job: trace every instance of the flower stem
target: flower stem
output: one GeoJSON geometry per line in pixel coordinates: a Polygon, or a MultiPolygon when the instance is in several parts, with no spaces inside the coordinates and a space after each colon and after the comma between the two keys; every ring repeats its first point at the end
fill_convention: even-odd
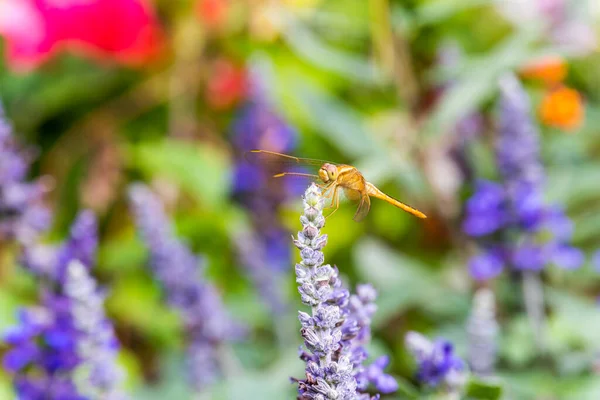
{"type": "Polygon", "coordinates": [[[542,354],[546,352],[547,348],[547,342],[545,332],[546,321],[544,307],[543,285],[541,281],[539,272],[535,271],[524,271],[522,277],[522,285],[525,308],[534,336],[535,343],[539,353],[542,354]]]}

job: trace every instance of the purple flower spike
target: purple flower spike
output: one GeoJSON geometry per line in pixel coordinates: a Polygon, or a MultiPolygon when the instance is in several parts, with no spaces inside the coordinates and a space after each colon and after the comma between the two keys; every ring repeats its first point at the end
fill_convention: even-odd
{"type": "Polygon", "coordinates": [[[416,332],[408,332],[405,337],[405,342],[408,349],[415,359],[418,365],[417,375],[417,379],[424,384],[433,387],[443,384],[452,390],[460,390],[466,381],[466,373],[463,361],[455,355],[452,344],[446,340],[440,339],[432,342],[424,336],[416,332]]]}
{"type": "Polygon", "coordinates": [[[106,317],[103,309],[104,299],[103,295],[98,291],[96,283],[88,272],[88,268],[79,261],[73,261],[68,264],[65,273],[65,293],[71,304],[70,310],[74,328],[77,332],[79,338],[76,343],[77,355],[81,361],[79,367],[86,372],[78,377],[82,380],[77,384],[81,389],[81,393],[91,398],[111,400],[120,400],[125,399],[125,395],[121,392],[121,386],[124,376],[124,371],[117,365],[118,342],[111,324],[106,317]]]}
{"type": "Polygon", "coordinates": [[[393,393],[397,391],[399,386],[396,380],[390,375],[385,373],[384,370],[389,364],[389,356],[381,356],[370,365],[366,369],[365,375],[369,382],[373,383],[376,389],[383,394],[393,393]]]}
{"type": "Polygon", "coordinates": [[[487,181],[478,181],[474,195],[467,201],[467,217],[463,223],[463,228],[464,232],[471,236],[476,237],[487,235],[493,233],[505,225],[508,219],[508,215],[505,208],[506,196],[504,190],[501,185],[487,181]]]}
{"type": "Polygon", "coordinates": [[[575,269],[583,263],[583,256],[580,251],[568,245],[573,231],[572,223],[559,207],[546,205],[543,198],[544,171],[539,156],[539,135],[532,121],[529,99],[516,77],[509,75],[500,80],[501,97],[496,152],[502,183],[479,182],[473,195],[467,202],[463,228],[464,233],[481,241],[481,251],[470,260],[469,267],[472,276],[477,280],[485,280],[495,277],[507,266],[520,271],[540,271],[550,262],[565,269],[575,269]]]}
{"type": "Polygon", "coordinates": [[[119,400],[127,398],[120,390],[123,373],[116,360],[118,345],[112,325],[105,315],[103,308],[104,298],[98,289],[95,281],[89,274],[95,256],[97,240],[95,219],[92,213],[82,212],[73,224],[69,239],[57,247],[46,247],[48,260],[37,259],[38,264],[44,266],[44,277],[50,285],[42,295],[43,306],[21,310],[19,314],[19,325],[5,333],[4,338],[11,348],[4,356],[4,367],[15,374],[14,386],[19,399],[44,399],[77,400],[96,399],[119,400]]]}
{"type": "Polygon", "coordinates": [[[95,257],[98,244],[96,219],[92,211],[86,210],[79,213],[71,227],[68,239],[59,246],[53,246],[41,244],[32,245],[25,248],[23,253],[22,262],[29,270],[36,274],[56,282],[63,282],[68,264],[73,260],[77,260],[90,269],[95,263],[95,257]]]}
{"type": "Polygon", "coordinates": [[[504,179],[510,182],[515,181],[522,183],[531,184],[536,186],[541,184],[544,179],[544,171],[539,159],[539,133],[533,123],[529,98],[517,78],[511,74],[502,78],[500,82],[501,97],[500,104],[500,114],[496,147],[497,159],[500,171],[504,179]]]}
{"type": "Polygon", "coordinates": [[[295,149],[297,134],[295,130],[277,111],[268,97],[257,71],[252,71],[250,93],[245,105],[240,109],[232,126],[232,141],[236,155],[236,165],[234,165],[232,195],[251,214],[251,223],[246,232],[236,234],[232,241],[236,246],[239,259],[245,268],[251,280],[266,304],[277,315],[282,315],[287,307],[283,292],[279,288],[285,271],[290,262],[291,248],[289,241],[290,233],[281,224],[278,217],[278,212],[282,205],[292,197],[300,194],[304,188],[287,188],[288,181],[278,182],[271,177],[279,171],[274,170],[272,165],[248,162],[244,153],[254,149],[261,149],[285,153],[290,153],[295,149]]]}
{"type": "Polygon", "coordinates": [[[304,212],[300,219],[303,227],[293,242],[300,251],[302,261],[295,268],[299,292],[303,303],[312,309],[311,314],[299,310],[299,319],[302,327],[300,331],[307,351],[300,350],[300,358],[306,362],[306,379],[298,381],[298,399],[303,400],[313,399],[368,400],[372,397],[364,392],[371,381],[382,391],[393,391],[395,381],[392,377],[383,373],[384,363],[378,361],[366,370],[362,364],[367,359],[367,354],[363,346],[370,340],[370,326],[371,318],[376,309],[374,303],[376,292],[370,285],[358,285],[356,295],[351,295],[341,282],[338,269],[324,264],[324,256],[322,250],[327,241],[327,236],[320,234],[325,222],[322,210],[324,201],[317,186],[313,184],[306,190],[304,197],[304,212]]]}
{"type": "Polygon", "coordinates": [[[243,330],[232,321],[227,313],[215,288],[206,281],[201,279],[201,260],[173,235],[169,221],[159,200],[147,187],[141,184],[134,184],[129,191],[130,202],[138,228],[150,252],[150,266],[157,281],[161,284],[168,303],[181,314],[188,341],[188,358],[190,381],[197,391],[205,390],[206,386],[214,382],[221,373],[219,365],[219,348],[226,342],[240,338],[243,330]]]}
{"type": "Polygon", "coordinates": [[[19,148],[13,137],[12,127],[6,119],[1,104],[0,106],[0,241],[9,240],[15,240],[24,245],[29,245],[35,242],[41,233],[47,229],[50,224],[50,213],[42,204],[42,198],[47,190],[46,186],[41,180],[34,182],[27,182],[26,177],[30,162],[31,156],[19,148]]]}

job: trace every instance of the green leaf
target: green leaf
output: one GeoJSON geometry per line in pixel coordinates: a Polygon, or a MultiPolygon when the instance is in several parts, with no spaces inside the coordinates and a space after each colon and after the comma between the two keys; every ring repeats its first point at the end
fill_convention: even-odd
{"type": "Polygon", "coordinates": [[[158,287],[154,282],[139,275],[120,277],[113,286],[106,304],[107,308],[112,316],[121,321],[126,321],[130,326],[143,332],[150,337],[154,344],[161,347],[174,346],[181,339],[179,335],[181,330],[179,317],[162,302],[162,296],[158,287]]]}
{"type": "Polygon", "coordinates": [[[438,24],[464,10],[493,3],[493,0],[442,0],[440,1],[431,1],[426,3],[417,9],[417,17],[416,18],[419,24],[423,25],[432,24],[438,24]]]}
{"type": "Polygon", "coordinates": [[[501,349],[503,357],[507,359],[512,366],[523,366],[532,361],[536,355],[536,350],[532,330],[529,321],[524,314],[512,317],[514,318],[508,323],[503,336],[501,349]]]}
{"type": "Polygon", "coordinates": [[[465,391],[466,396],[470,399],[495,400],[500,399],[502,392],[502,387],[499,383],[479,380],[476,378],[471,378],[468,382],[466,386],[465,391]]]}
{"type": "Polygon", "coordinates": [[[600,164],[596,163],[587,163],[582,165],[572,166],[559,166],[547,169],[548,181],[546,188],[546,195],[551,202],[555,202],[559,204],[570,205],[580,204],[589,200],[596,199],[600,196],[598,189],[598,182],[600,182],[600,164]]]}
{"type": "Polygon", "coordinates": [[[355,246],[353,255],[359,276],[363,281],[372,283],[379,292],[377,303],[378,310],[374,318],[374,325],[380,325],[395,315],[410,307],[420,307],[433,314],[448,314],[448,307],[455,313],[463,309],[465,304],[464,297],[445,286],[440,275],[428,271],[428,267],[420,262],[395,251],[373,239],[364,239],[355,246]]]}
{"type": "Polygon", "coordinates": [[[372,139],[373,135],[368,130],[364,123],[364,119],[361,114],[322,89],[305,80],[287,81],[289,92],[294,94],[294,106],[308,124],[318,132],[333,145],[349,157],[355,158],[359,156],[378,154],[379,150],[372,139]]]}
{"type": "Polygon", "coordinates": [[[306,60],[325,70],[332,72],[356,82],[360,82],[364,84],[374,84],[380,79],[380,75],[375,66],[367,62],[365,58],[336,49],[321,41],[317,35],[313,34],[310,30],[305,28],[301,23],[290,20],[288,27],[284,33],[285,38],[289,46],[299,55],[306,60]]]}
{"type": "Polygon", "coordinates": [[[142,242],[131,234],[115,236],[102,243],[98,255],[99,260],[98,264],[105,270],[115,273],[122,274],[133,270],[137,270],[147,256],[147,251],[142,242]]]}
{"type": "Polygon", "coordinates": [[[558,376],[554,373],[549,371],[537,370],[529,369],[529,370],[500,374],[504,385],[505,391],[510,394],[510,399],[543,399],[541,398],[568,400],[598,400],[599,387],[597,376],[558,376]]]}
{"type": "Polygon", "coordinates": [[[572,335],[582,341],[586,348],[595,348],[600,336],[600,314],[598,311],[598,305],[593,301],[568,293],[564,291],[550,288],[546,288],[547,301],[552,306],[553,310],[554,318],[560,318],[562,327],[569,327],[572,335]]]}
{"type": "Polygon", "coordinates": [[[149,177],[161,176],[169,179],[178,184],[208,207],[219,208],[225,200],[230,187],[230,169],[226,154],[221,149],[202,143],[191,143],[172,140],[165,140],[160,142],[148,143],[142,143],[132,146],[129,150],[129,159],[133,167],[138,168],[149,177]]]}
{"type": "Polygon", "coordinates": [[[218,400],[259,398],[262,400],[269,400],[292,399],[296,397],[297,393],[297,386],[289,381],[291,376],[302,377],[304,374],[303,370],[305,363],[301,361],[295,351],[289,351],[280,358],[268,369],[261,371],[255,371],[236,376],[233,376],[226,380],[216,387],[210,399],[218,400]]]}
{"type": "Polygon", "coordinates": [[[166,399],[197,400],[205,399],[204,397],[194,396],[191,390],[188,379],[188,375],[184,367],[185,364],[184,355],[179,353],[174,353],[165,357],[161,361],[160,369],[163,376],[159,383],[151,386],[140,387],[134,392],[133,399],[140,400],[162,400],[166,399]]]}

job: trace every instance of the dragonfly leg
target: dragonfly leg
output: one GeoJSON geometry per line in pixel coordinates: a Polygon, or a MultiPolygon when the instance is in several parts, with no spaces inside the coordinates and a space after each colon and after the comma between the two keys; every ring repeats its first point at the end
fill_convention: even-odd
{"type": "Polygon", "coordinates": [[[325,217],[328,218],[336,212],[339,208],[339,195],[338,191],[339,187],[337,185],[334,189],[332,196],[332,203],[329,208],[334,207],[334,210],[325,217]]]}
{"type": "Polygon", "coordinates": [[[335,182],[330,181],[330,182],[317,184],[315,185],[321,189],[326,190],[330,189],[334,183],[335,182]]]}
{"type": "Polygon", "coordinates": [[[322,187],[324,189],[322,192],[322,197],[327,199],[331,197],[332,197],[333,192],[332,189],[335,189],[335,185],[334,185],[330,183],[322,187]]]}
{"type": "Polygon", "coordinates": [[[324,192],[323,193],[322,197],[326,199],[327,199],[331,198],[331,202],[329,206],[323,208],[331,208],[333,207],[335,202],[335,198],[337,194],[338,186],[336,185],[330,184],[326,191],[324,192]]]}

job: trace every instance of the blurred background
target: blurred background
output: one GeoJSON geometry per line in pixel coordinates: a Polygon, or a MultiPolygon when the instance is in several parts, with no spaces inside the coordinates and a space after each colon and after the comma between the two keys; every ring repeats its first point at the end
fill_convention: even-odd
{"type": "MultiPolygon", "coordinates": [[[[472,370],[500,382],[506,399],[600,399],[600,311],[598,307],[600,259],[600,102],[599,3],[593,0],[247,0],[62,0],[0,0],[0,130],[10,131],[15,143],[0,145],[0,202],[9,202],[10,168],[26,161],[18,177],[32,186],[21,194],[51,214],[51,222],[25,238],[0,228],[0,331],[25,323],[17,310],[41,305],[55,284],[24,258],[37,246],[62,243],[80,210],[92,210],[98,221],[98,250],[89,271],[105,295],[105,312],[121,345],[116,357],[124,375],[123,389],[133,398],[292,399],[298,390],[289,377],[304,378],[305,363],[297,357],[302,340],[296,310],[307,310],[298,296],[293,267],[300,257],[290,238],[300,230],[301,196],[308,182],[269,179],[268,166],[248,164],[242,154],[256,148],[353,165],[384,192],[425,212],[429,219],[420,220],[376,199],[363,223],[352,221],[356,207],[346,201],[326,223],[325,262],[337,266],[347,287],[369,282],[378,292],[369,355],[391,357],[386,372],[397,378],[400,388],[382,399],[433,397],[415,378],[415,364],[403,341],[408,330],[448,339],[472,370]],[[188,323],[164,292],[196,279],[212,288],[220,306],[208,306],[208,314],[222,307],[243,333],[223,339],[218,376],[198,389],[186,379],[189,335],[188,323]],[[482,188],[482,179],[510,188],[510,164],[535,169],[535,199],[516,200],[517,214],[561,212],[556,254],[539,249],[549,242],[547,232],[510,218],[515,211],[501,211],[502,195],[482,188]],[[200,257],[196,276],[185,276],[186,269],[160,276],[160,257],[185,264],[185,247],[200,257]],[[170,224],[181,245],[173,249],[148,239],[156,229],[148,224],[170,224]],[[533,245],[517,254],[509,250],[526,242],[533,245]],[[145,198],[154,195],[154,203],[141,212],[145,198]],[[177,272],[184,283],[165,283],[177,272]],[[488,355],[479,369],[477,355],[488,355]],[[160,220],[161,206],[169,220],[160,220]]],[[[0,398],[8,399],[25,390],[14,382],[33,361],[20,353],[0,369],[0,398]]],[[[0,203],[0,226],[23,211],[0,203]]],[[[9,355],[16,342],[7,339],[0,346],[0,354],[9,355]]]]}

